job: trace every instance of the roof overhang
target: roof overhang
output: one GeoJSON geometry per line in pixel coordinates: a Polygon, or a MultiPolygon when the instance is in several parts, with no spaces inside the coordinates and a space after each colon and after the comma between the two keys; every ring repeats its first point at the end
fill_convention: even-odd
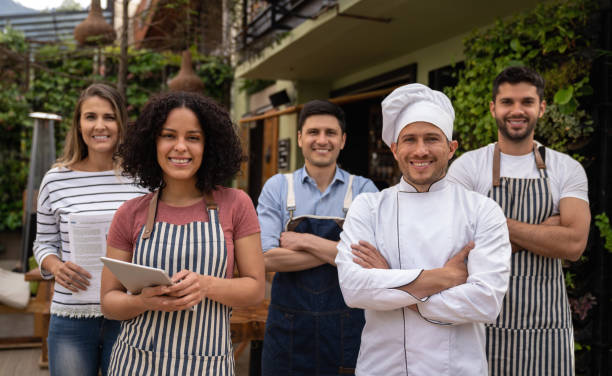
{"type": "Polygon", "coordinates": [[[448,0],[339,0],[337,5],[318,15],[316,19],[306,21],[290,31],[285,37],[267,47],[258,55],[237,66],[236,75],[241,78],[303,80],[324,81],[346,75],[426,47],[492,23],[497,19],[507,17],[534,6],[539,2],[535,0],[516,0],[512,2],[492,2],[488,0],[466,0],[462,1],[448,0]]]}

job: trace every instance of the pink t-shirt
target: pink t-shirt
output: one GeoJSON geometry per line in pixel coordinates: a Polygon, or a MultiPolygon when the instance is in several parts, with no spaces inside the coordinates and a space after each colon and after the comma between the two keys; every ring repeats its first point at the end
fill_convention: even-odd
{"type": "MultiPolygon", "coordinates": [[[[213,192],[214,199],[218,206],[219,216],[225,239],[228,254],[227,273],[228,278],[232,278],[234,263],[234,241],[243,237],[260,232],[260,228],[257,216],[251,200],[243,191],[231,188],[219,187],[213,192]]],[[[107,241],[110,246],[123,251],[133,252],[141,230],[145,224],[149,205],[154,193],[151,193],[125,202],[116,212],[109,230],[107,241]]],[[[184,207],[172,207],[159,200],[155,222],[163,222],[178,225],[182,225],[197,221],[204,222],[209,221],[205,200],[202,200],[190,206],[184,207]]]]}

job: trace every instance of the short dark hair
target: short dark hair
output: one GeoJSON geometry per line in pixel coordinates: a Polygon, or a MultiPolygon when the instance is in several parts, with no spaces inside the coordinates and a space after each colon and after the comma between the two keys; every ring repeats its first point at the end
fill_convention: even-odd
{"type": "Polygon", "coordinates": [[[120,145],[118,153],[122,160],[122,166],[124,173],[134,178],[141,185],[152,190],[163,188],[165,184],[162,170],[157,160],[156,141],[169,114],[174,108],[187,108],[195,114],[204,134],[204,153],[201,165],[196,174],[196,187],[204,192],[209,192],[219,185],[225,184],[240,170],[240,164],[244,159],[240,139],[226,110],[211,99],[195,93],[181,92],[169,92],[155,96],[149,100],[142,110],[135,123],[127,127],[125,141],[120,145]]]}
{"type": "Polygon", "coordinates": [[[313,100],[304,104],[304,105],[300,112],[298,123],[298,131],[301,131],[304,124],[308,117],[315,115],[329,115],[333,116],[337,119],[341,129],[342,133],[345,133],[346,129],[345,113],[339,106],[335,104],[325,100],[313,100]]]}
{"type": "Polygon", "coordinates": [[[524,82],[535,86],[540,100],[541,102],[544,98],[544,94],[545,82],[541,75],[531,68],[523,66],[513,66],[505,69],[497,76],[493,82],[492,93],[492,98],[494,102],[499,91],[499,86],[504,83],[516,84],[524,82]]]}

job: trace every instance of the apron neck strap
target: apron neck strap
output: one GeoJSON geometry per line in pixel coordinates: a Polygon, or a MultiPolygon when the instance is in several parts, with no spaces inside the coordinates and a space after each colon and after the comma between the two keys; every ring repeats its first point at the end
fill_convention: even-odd
{"type": "Polygon", "coordinates": [[[148,239],[150,236],[153,229],[157,208],[160,190],[154,191],[154,193],[149,205],[145,227],[142,235],[142,239],[148,239]]]}
{"type": "Polygon", "coordinates": [[[536,163],[537,168],[540,170],[542,170],[546,169],[546,166],[543,157],[542,159],[542,155],[536,143],[534,143],[533,146],[533,151],[536,163]]]}
{"type": "Polygon", "coordinates": [[[350,206],[352,202],[353,195],[352,188],[352,184],[354,179],[354,175],[351,174],[349,178],[347,190],[344,198],[343,205],[343,211],[346,216],[346,212],[347,213],[350,206]]]}
{"type": "Polygon", "coordinates": [[[206,206],[207,210],[217,210],[218,208],[218,206],[215,200],[214,199],[212,192],[208,192],[204,193],[204,199],[206,203],[206,206]]]}
{"type": "MultiPolygon", "coordinates": [[[[495,143],[494,149],[493,162],[492,179],[492,183],[493,187],[500,187],[500,160],[501,152],[498,143],[495,143]]],[[[545,163],[541,153],[535,141],[533,145],[533,150],[536,166],[540,172],[546,169],[545,163]]]]}
{"type": "MultiPolygon", "coordinates": [[[[151,235],[154,225],[157,209],[159,197],[160,189],[154,192],[149,205],[145,227],[142,235],[142,239],[148,239],[151,235]]],[[[212,192],[208,192],[204,194],[207,210],[217,210],[218,206],[213,197],[212,192]]]]}
{"type": "Polygon", "coordinates": [[[499,187],[500,185],[500,156],[501,152],[500,151],[499,144],[495,142],[494,151],[493,162],[492,181],[493,187],[499,187]]]}
{"type": "Polygon", "coordinates": [[[290,221],[293,217],[296,206],[294,188],[294,182],[293,173],[286,173],[288,174],[284,174],[284,176],[287,182],[287,199],[286,204],[288,212],[289,210],[290,216],[290,221]]]}

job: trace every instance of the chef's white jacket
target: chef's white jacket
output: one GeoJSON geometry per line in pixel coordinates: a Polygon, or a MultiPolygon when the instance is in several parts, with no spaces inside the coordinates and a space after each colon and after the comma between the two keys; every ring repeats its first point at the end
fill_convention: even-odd
{"type": "Polygon", "coordinates": [[[347,306],[365,309],[366,323],[362,333],[361,345],[357,363],[356,375],[450,375],[487,375],[484,323],[494,322],[499,313],[508,285],[510,266],[511,249],[505,215],[493,200],[448,181],[444,178],[431,186],[428,192],[420,193],[402,179],[399,184],[378,193],[364,193],[358,196],[350,207],[345,221],[336,259],[341,289],[347,306]],[[472,240],[476,246],[469,254],[467,265],[469,276],[466,283],[421,299],[396,288],[409,284],[415,280],[423,270],[441,267],[472,240]],[[374,245],[388,262],[390,269],[365,269],[354,262],[350,246],[364,240],[374,245]],[[417,304],[419,314],[406,307],[417,304]]]}

